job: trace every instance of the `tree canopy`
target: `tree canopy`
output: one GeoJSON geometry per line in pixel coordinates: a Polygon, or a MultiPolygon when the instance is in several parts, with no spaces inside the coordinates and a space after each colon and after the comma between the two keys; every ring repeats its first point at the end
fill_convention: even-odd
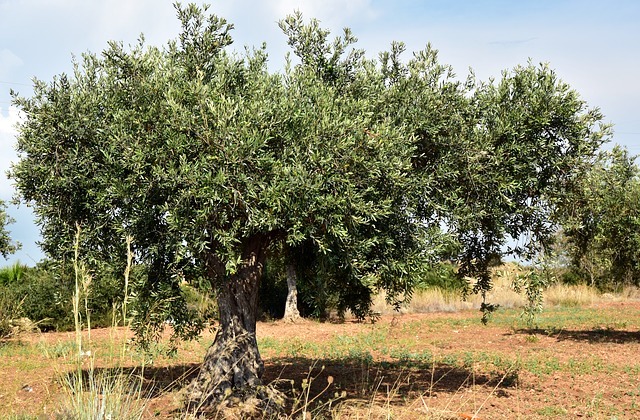
{"type": "Polygon", "coordinates": [[[640,285],[640,171],[635,163],[635,158],[629,156],[627,151],[618,146],[609,151],[601,152],[596,162],[580,180],[571,197],[564,201],[561,214],[562,236],[566,242],[561,250],[569,257],[571,266],[584,278],[588,279],[590,284],[606,288],[616,285],[640,285]]]}
{"type": "Polygon", "coordinates": [[[14,97],[25,116],[17,135],[20,159],[11,172],[23,200],[34,206],[47,254],[60,260],[69,257],[77,224],[83,229],[81,249],[88,260],[122,265],[126,257],[125,236],[132,236],[135,261],[147,271],[135,288],[138,332],[161,324],[169,316],[175,321],[175,331],[184,337],[197,333],[200,326],[181,299],[180,282],[206,277],[219,298],[220,327],[189,397],[197,405],[219,400],[233,391],[252,389],[259,393],[262,365],[255,338],[256,310],[260,278],[267,255],[284,245],[298,252],[308,247],[334,284],[344,308],[365,317],[374,291],[384,290],[392,303],[411,295],[413,281],[423,266],[445,254],[460,263],[461,274],[476,278],[475,291],[489,290],[488,262],[495,254],[532,252],[552,234],[554,210],[609,133],[598,110],[592,110],[546,66],[528,65],[504,73],[499,82],[458,81],[451,67],[438,63],[437,51],[429,46],[405,60],[403,43],[395,43],[375,60],[353,46],[357,39],[347,30],[332,41],[315,19],[306,23],[298,13],[280,22],[295,56],[281,72],[270,72],[265,45],[238,54],[230,50],[232,25],[202,8],[176,6],[183,29],[179,37],[160,49],[141,42],[129,47],[113,42],[100,54],[83,54],[72,75],[58,75],[52,82],[36,81],[32,98],[14,97]],[[528,238],[515,250],[504,249],[510,238],[528,238]]]}
{"type": "Polygon", "coordinates": [[[15,243],[11,239],[10,233],[7,229],[7,225],[11,224],[14,220],[6,213],[6,204],[0,199],[0,254],[5,258],[14,253],[18,249],[20,245],[15,243]]]}

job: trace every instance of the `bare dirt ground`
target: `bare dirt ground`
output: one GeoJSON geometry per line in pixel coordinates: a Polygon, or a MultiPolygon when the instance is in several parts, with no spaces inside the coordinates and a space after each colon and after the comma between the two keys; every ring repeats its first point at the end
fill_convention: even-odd
{"type": "MultiPolygon", "coordinates": [[[[287,409],[299,416],[309,388],[308,400],[315,398],[307,407],[316,417],[361,418],[471,418],[475,415],[480,419],[593,418],[640,419],[640,301],[599,304],[586,308],[555,309],[544,313],[537,328],[527,329],[514,311],[499,314],[487,327],[480,324],[478,312],[415,314],[382,317],[376,324],[351,322],[325,323],[304,320],[299,323],[261,322],[258,326],[258,336],[265,365],[264,381],[292,395],[299,404],[287,409]],[[304,381],[312,385],[303,389],[304,381]]],[[[58,377],[73,368],[74,333],[32,333],[0,345],[0,418],[52,418],[65,397],[58,377]]],[[[176,357],[164,357],[162,342],[154,358],[147,357],[143,372],[141,358],[122,351],[130,332],[120,329],[91,330],[91,341],[84,337],[93,353],[82,365],[88,371],[93,360],[95,371],[117,368],[126,373],[142,374],[148,395],[147,410],[148,418],[181,418],[180,390],[194,375],[213,334],[205,333],[199,342],[181,344],[176,357]]]]}

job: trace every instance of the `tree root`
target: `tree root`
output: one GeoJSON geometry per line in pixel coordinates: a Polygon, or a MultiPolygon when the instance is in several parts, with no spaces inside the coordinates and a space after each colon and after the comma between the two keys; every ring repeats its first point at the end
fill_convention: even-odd
{"type": "Polygon", "coordinates": [[[282,392],[278,390],[272,385],[262,386],[232,391],[229,389],[225,396],[220,400],[205,398],[201,401],[197,401],[193,399],[193,395],[189,395],[185,403],[186,409],[186,413],[198,416],[202,415],[206,418],[217,418],[234,420],[239,419],[270,418],[279,418],[283,415],[286,404],[286,395],[282,392]]]}

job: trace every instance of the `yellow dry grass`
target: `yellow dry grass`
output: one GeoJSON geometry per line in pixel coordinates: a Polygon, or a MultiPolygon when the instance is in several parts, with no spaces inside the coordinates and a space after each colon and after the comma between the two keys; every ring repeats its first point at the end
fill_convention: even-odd
{"type": "MultiPolygon", "coordinates": [[[[640,289],[636,287],[626,287],[614,293],[601,293],[595,288],[584,284],[574,285],[568,285],[556,283],[548,287],[543,293],[545,307],[566,306],[582,306],[605,302],[640,299],[640,289]]],[[[479,309],[482,302],[481,296],[473,293],[465,298],[459,292],[434,288],[425,290],[415,291],[411,299],[401,307],[400,313],[458,312],[464,310],[479,309]]],[[[507,263],[493,270],[493,289],[487,293],[487,302],[498,305],[502,308],[523,308],[526,304],[526,297],[514,291],[512,285],[516,276],[524,273],[526,269],[515,263],[507,263]]],[[[380,293],[374,297],[372,309],[375,313],[384,314],[395,313],[394,308],[386,303],[384,293],[380,293]]]]}

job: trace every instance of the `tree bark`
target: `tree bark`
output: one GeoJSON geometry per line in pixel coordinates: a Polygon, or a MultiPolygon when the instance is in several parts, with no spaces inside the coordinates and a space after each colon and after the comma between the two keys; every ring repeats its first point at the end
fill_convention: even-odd
{"type": "Polygon", "coordinates": [[[286,301],[285,306],[285,310],[283,320],[289,322],[295,322],[300,319],[300,315],[297,304],[297,275],[296,271],[295,266],[292,262],[288,262],[286,272],[288,292],[286,301]]]}
{"type": "MultiPolygon", "coordinates": [[[[218,299],[220,326],[213,343],[209,348],[197,378],[192,382],[187,397],[187,404],[190,409],[200,411],[215,405],[226,399],[238,398],[241,402],[253,398],[265,401],[266,395],[261,379],[264,368],[256,340],[256,318],[257,314],[259,282],[262,275],[265,258],[265,252],[269,242],[268,237],[255,235],[243,242],[242,264],[235,274],[223,278],[222,284],[217,281],[219,293],[218,299]]],[[[210,255],[214,263],[209,262],[209,267],[214,267],[216,272],[209,274],[215,276],[225,275],[220,272],[222,265],[210,255]]]]}

